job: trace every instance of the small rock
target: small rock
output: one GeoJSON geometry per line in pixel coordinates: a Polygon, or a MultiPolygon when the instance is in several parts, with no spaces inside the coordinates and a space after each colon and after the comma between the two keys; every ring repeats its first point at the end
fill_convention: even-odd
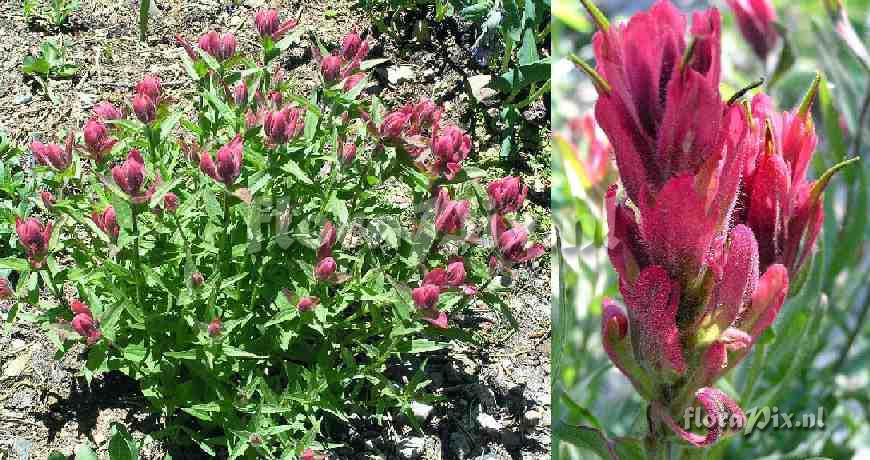
{"type": "Polygon", "coordinates": [[[492,416],[483,412],[481,412],[477,417],[477,421],[483,430],[491,432],[496,432],[501,431],[502,427],[501,423],[492,416]]]}
{"type": "Polygon", "coordinates": [[[22,94],[15,97],[14,103],[17,104],[21,105],[22,104],[26,104],[32,101],[32,95],[28,94],[22,94]]]}
{"type": "Polygon", "coordinates": [[[79,93],[78,95],[82,108],[90,108],[94,106],[98,97],[97,95],[85,93],[79,93]]]}
{"type": "Polygon", "coordinates": [[[30,457],[30,452],[33,446],[33,442],[28,439],[18,437],[13,440],[13,446],[18,456],[18,460],[28,460],[30,457]]]}
{"type": "Polygon", "coordinates": [[[11,350],[12,352],[16,352],[22,349],[26,346],[26,342],[24,340],[20,339],[13,339],[11,342],[11,350]]]}
{"type": "Polygon", "coordinates": [[[542,417],[540,413],[536,410],[532,409],[533,410],[526,411],[523,416],[523,425],[528,428],[532,428],[536,426],[540,423],[542,417]]]}
{"type": "Polygon", "coordinates": [[[417,459],[422,455],[425,449],[425,439],[421,437],[410,437],[399,442],[399,452],[402,458],[409,460],[417,459]]]}
{"type": "Polygon", "coordinates": [[[412,66],[404,65],[400,65],[398,66],[392,66],[387,69],[387,78],[391,85],[395,85],[403,82],[415,80],[414,68],[412,66]]]}
{"type": "Polygon", "coordinates": [[[417,402],[411,403],[411,408],[412,412],[417,419],[424,421],[428,419],[431,414],[433,410],[433,406],[417,402]]]}

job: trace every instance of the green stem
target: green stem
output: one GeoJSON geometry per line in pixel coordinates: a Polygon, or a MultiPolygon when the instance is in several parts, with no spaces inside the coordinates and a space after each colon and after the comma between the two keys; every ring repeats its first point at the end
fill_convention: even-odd
{"type": "Polygon", "coordinates": [[[132,211],[132,227],[134,238],[133,256],[134,260],[136,283],[136,294],[137,306],[142,306],[142,274],[140,254],[140,236],[138,226],[138,211],[136,206],[134,203],[132,211]]]}
{"type": "Polygon", "coordinates": [[[149,15],[150,13],[150,0],[140,0],[139,7],[139,38],[141,42],[145,42],[147,37],[149,15]]]}
{"type": "Polygon", "coordinates": [[[231,253],[232,249],[230,245],[230,234],[229,227],[230,223],[229,208],[229,197],[230,193],[228,189],[225,188],[223,196],[223,220],[224,228],[222,250],[221,271],[224,278],[227,276],[232,255],[231,253]]]}

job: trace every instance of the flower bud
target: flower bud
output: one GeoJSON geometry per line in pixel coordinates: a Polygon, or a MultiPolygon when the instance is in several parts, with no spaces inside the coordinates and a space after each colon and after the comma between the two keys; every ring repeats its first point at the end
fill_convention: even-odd
{"type": "Polygon", "coordinates": [[[287,118],[288,112],[281,110],[267,112],[263,125],[264,132],[270,144],[283,144],[287,139],[285,134],[287,126],[287,118]]]}
{"type": "Polygon", "coordinates": [[[260,37],[272,37],[275,32],[277,31],[279,23],[279,18],[278,11],[274,9],[259,10],[255,16],[255,25],[260,37]]]}
{"type": "Polygon", "coordinates": [[[97,162],[102,162],[106,153],[110,151],[117,141],[108,137],[109,132],[107,126],[97,118],[91,118],[86,123],[83,129],[83,135],[87,150],[97,162]]]}
{"type": "Polygon", "coordinates": [[[353,162],[356,156],[357,151],[355,143],[348,142],[343,145],[341,151],[339,158],[342,163],[347,165],[353,162]]]}
{"type": "Polygon", "coordinates": [[[247,86],[244,81],[240,81],[234,88],[233,93],[233,99],[235,104],[240,107],[244,106],[247,102],[248,96],[248,90],[247,86]]]}
{"type": "Polygon", "coordinates": [[[30,144],[30,148],[37,160],[39,164],[49,166],[58,171],[63,171],[69,168],[72,162],[72,142],[69,140],[72,139],[72,133],[69,134],[67,143],[64,147],[54,144],[44,144],[38,141],[34,141],[30,144]]]}
{"type": "Polygon", "coordinates": [[[315,268],[315,278],[320,281],[324,281],[330,279],[334,274],[337,268],[337,264],[333,257],[325,257],[319,262],[315,268]]]}
{"type": "Polygon", "coordinates": [[[10,286],[8,280],[4,277],[0,277],[0,300],[7,300],[13,297],[14,293],[10,286]]]}
{"type": "Polygon", "coordinates": [[[232,186],[241,173],[241,169],[243,154],[243,141],[241,135],[237,134],[233,140],[219,149],[214,160],[208,152],[203,152],[200,157],[200,169],[215,180],[224,184],[228,187],[232,186]]]}
{"type": "Polygon", "coordinates": [[[202,35],[198,42],[199,48],[215,58],[218,58],[221,41],[220,34],[217,32],[212,30],[202,35]]]}
{"type": "Polygon", "coordinates": [[[70,309],[73,315],[84,314],[89,315],[87,316],[92,316],[92,313],[87,304],[83,303],[81,300],[75,299],[70,302],[70,309]]]}
{"type": "Polygon", "coordinates": [[[320,65],[320,70],[323,77],[326,82],[333,82],[337,80],[341,72],[341,58],[337,55],[332,54],[323,58],[320,65]]]}
{"type": "Polygon", "coordinates": [[[400,137],[403,131],[410,120],[411,115],[406,111],[399,110],[388,114],[383,120],[379,129],[381,137],[389,139],[396,139],[400,137]]]}
{"type": "Polygon", "coordinates": [[[51,192],[47,191],[40,191],[39,194],[42,201],[43,205],[46,209],[50,209],[54,206],[55,202],[55,198],[51,192]]]}
{"type": "Polygon", "coordinates": [[[418,309],[431,310],[435,308],[440,294],[440,289],[438,286],[430,284],[425,284],[412,290],[412,298],[415,304],[418,309]]]}
{"type": "Polygon", "coordinates": [[[303,297],[298,300],[297,307],[298,311],[303,312],[312,311],[317,304],[319,304],[319,299],[312,297],[303,297]]]}
{"type": "Polygon", "coordinates": [[[439,207],[435,222],[435,227],[440,233],[449,234],[455,234],[464,228],[466,218],[468,217],[470,203],[466,200],[457,201],[449,200],[439,207]]]}
{"type": "Polygon", "coordinates": [[[161,97],[161,81],[159,77],[153,74],[149,74],[144,76],[142,80],[137,85],[135,89],[135,93],[148,96],[153,101],[159,101],[161,97]]]}
{"type": "Polygon", "coordinates": [[[315,456],[314,451],[310,448],[306,448],[303,453],[300,459],[301,460],[315,460],[315,456]]]}
{"type": "Polygon", "coordinates": [[[149,124],[155,120],[156,114],[156,104],[152,98],[144,94],[135,94],[133,101],[133,110],[136,116],[142,123],[149,124]]]}
{"type": "Polygon", "coordinates": [[[92,316],[84,313],[80,313],[75,316],[71,322],[71,325],[76,332],[81,336],[85,338],[88,345],[92,345],[101,339],[101,333],[99,330],[97,325],[92,316]]]}
{"type": "Polygon", "coordinates": [[[117,120],[123,118],[123,115],[121,111],[108,101],[104,101],[97,104],[93,107],[93,116],[99,119],[104,120],[117,120]]]}
{"type": "Polygon", "coordinates": [[[91,217],[95,225],[114,240],[118,239],[120,228],[117,222],[116,213],[113,207],[109,205],[102,213],[94,212],[91,217]]]}
{"type": "Polygon", "coordinates": [[[215,338],[220,336],[222,331],[222,323],[219,318],[215,318],[207,325],[207,332],[210,337],[215,338]]]}
{"type": "Polygon", "coordinates": [[[431,148],[435,161],[432,166],[432,171],[436,174],[444,173],[445,177],[450,181],[458,173],[461,168],[460,164],[467,156],[470,152],[471,148],[471,139],[463,130],[455,126],[449,126],[440,133],[434,136],[431,144],[431,148]]]}
{"type": "Polygon", "coordinates": [[[337,236],[337,232],[332,222],[330,221],[326,221],[320,233],[320,242],[317,254],[318,258],[322,259],[330,256],[332,248],[336,242],[337,236]]]}
{"type": "Polygon", "coordinates": [[[235,36],[231,33],[227,33],[221,37],[220,44],[218,50],[218,59],[223,60],[229,59],[235,55],[237,45],[237,41],[235,36]]]}
{"type": "Polygon", "coordinates": [[[20,218],[16,217],[16,232],[19,238],[20,243],[24,248],[32,267],[37,269],[42,267],[42,263],[48,252],[48,245],[51,238],[52,222],[48,222],[44,225],[34,218],[28,218],[22,221],[20,218]]]}
{"type": "Polygon", "coordinates": [[[196,288],[198,288],[202,286],[205,280],[203,275],[200,271],[196,271],[192,273],[191,272],[190,279],[191,285],[196,288]]]}
{"type": "Polygon", "coordinates": [[[776,17],[776,12],[770,0],[726,0],[733,13],[740,31],[744,38],[750,45],[755,53],[760,59],[764,60],[775,45],[778,39],[778,33],[775,27],[776,17]]]}
{"type": "Polygon", "coordinates": [[[466,273],[463,259],[460,258],[449,263],[446,269],[446,285],[453,287],[460,287],[465,281],[466,273]]]}
{"type": "Polygon", "coordinates": [[[488,186],[487,190],[492,206],[494,212],[503,213],[516,212],[522,205],[528,191],[528,187],[523,185],[519,177],[508,176],[494,181],[488,186]]]}
{"type": "Polygon", "coordinates": [[[169,192],[164,195],[163,200],[163,209],[170,213],[174,213],[178,207],[178,198],[176,194],[169,192]]]}
{"type": "Polygon", "coordinates": [[[498,248],[504,258],[509,261],[515,263],[523,263],[534,259],[542,255],[544,251],[544,247],[540,244],[536,244],[531,247],[526,247],[528,239],[528,233],[524,227],[518,225],[501,233],[497,240],[498,248]]]}
{"type": "Polygon", "coordinates": [[[117,185],[126,193],[132,197],[136,197],[142,194],[142,187],[145,177],[144,162],[138,149],[132,149],[129,153],[127,158],[122,164],[112,168],[112,175],[117,185]]]}
{"type": "Polygon", "coordinates": [[[362,39],[356,31],[351,31],[343,37],[340,50],[341,57],[346,61],[351,61],[355,58],[362,42],[362,39]]]}

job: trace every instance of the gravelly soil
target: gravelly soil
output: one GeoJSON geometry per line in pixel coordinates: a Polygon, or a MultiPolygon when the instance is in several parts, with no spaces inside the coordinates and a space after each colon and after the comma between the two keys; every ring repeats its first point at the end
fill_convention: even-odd
{"type": "MultiPolygon", "coordinates": [[[[237,33],[240,51],[253,51],[256,45],[251,25],[252,12],[266,4],[261,0],[246,0],[237,5],[210,0],[158,2],[159,16],[153,19],[148,45],[136,40],[135,5],[107,0],[84,0],[65,30],[52,30],[39,20],[25,21],[19,0],[0,0],[0,127],[20,145],[37,136],[54,140],[85,121],[94,103],[104,100],[127,106],[132,87],[146,71],[160,74],[170,94],[179,100],[189,89],[173,38],[179,32],[193,40],[210,27],[237,33]],[[47,38],[66,44],[68,60],[82,67],[75,79],[49,83],[61,102],[55,106],[27,83],[17,68],[23,58],[47,38]]],[[[411,451],[426,459],[549,459],[550,369],[550,265],[548,256],[514,272],[515,293],[507,300],[518,327],[513,329],[501,314],[482,307],[461,319],[464,327],[479,329],[484,347],[457,343],[450,351],[430,357],[427,370],[433,383],[430,389],[440,398],[420,433],[398,420],[379,426],[363,423],[349,430],[346,448],[329,453],[335,458],[405,458],[411,451]]],[[[0,458],[43,459],[54,449],[70,455],[79,443],[89,443],[105,456],[111,424],[122,423],[138,438],[160,429],[160,421],[150,413],[134,382],[116,373],[97,378],[89,387],[78,374],[86,355],[83,347],[57,360],[55,347],[36,326],[21,322],[3,327],[0,338],[0,458]]],[[[410,102],[427,95],[445,104],[449,118],[472,131],[479,157],[474,160],[493,178],[507,173],[497,159],[497,127],[490,118],[474,115],[463,77],[477,72],[469,62],[467,50],[474,37],[460,25],[452,23],[434,32],[432,43],[392,43],[388,36],[373,34],[373,54],[391,59],[379,72],[381,97],[392,103],[410,102]],[[386,67],[407,65],[413,77],[394,85],[388,84],[386,67]]],[[[541,103],[528,109],[528,118],[546,134],[526,142],[522,156],[527,161],[518,168],[532,190],[527,215],[543,222],[534,235],[549,247],[549,154],[540,152],[548,134],[549,112],[541,103]]],[[[368,22],[346,2],[305,1],[299,19],[325,43],[334,45],[351,26],[369,32],[368,22]]],[[[316,85],[315,70],[304,48],[292,49],[282,61],[301,91],[316,85]]],[[[158,441],[145,446],[142,458],[163,458],[169,447],[158,441]]],[[[300,11],[299,3],[269,2],[285,13],[300,11]]],[[[201,458],[196,451],[173,451],[174,458],[201,458]]]]}

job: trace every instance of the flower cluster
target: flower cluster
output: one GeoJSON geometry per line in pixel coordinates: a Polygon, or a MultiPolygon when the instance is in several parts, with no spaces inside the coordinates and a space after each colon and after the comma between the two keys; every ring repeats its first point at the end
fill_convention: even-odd
{"type": "Polygon", "coordinates": [[[540,244],[528,245],[528,231],[523,225],[516,223],[510,224],[507,214],[516,212],[522,207],[529,188],[521,182],[520,178],[510,176],[494,181],[489,185],[487,190],[492,206],[490,212],[490,230],[499,251],[499,257],[493,256],[491,260],[491,265],[508,267],[529,261],[541,256],[544,252],[544,247],[540,244]]]}
{"type": "Polygon", "coordinates": [[[707,446],[726,433],[725,427],[714,424],[703,437],[677,428],[671,416],[696,401],[717,421],[728,415],[744,421],[742,411],[727,395],[711,387],[718,378],[737,365],[776,317],[788,293],[789,283],[807,262],[823,218],[821,194],[833,170],[815,183],[804,179],[816,139],[809,109],[819,82],[818,78],[800,107],[790,112],[776,113],[768,97],[760,93],[750,104],[724,101],[720,95],[720,15],[716,9],[693,13],[691,23],[666,0],[661,0],[623,24],[613,26],[601,21],[593,40],[598,69],[586,69],[594,79],[599,95],[594,114],[613,146],[622,186],[612,185],[606,195],[609,258],[619,275],[619,287],[627,308],[627,314],[611,300],[605,301],[602,323],[603,346],[612,361],[652,405],[653,427],[666,425],[694,446],[707,446]]]}
{"type": "Polygon", "coordinates": [[[323,57],[317,48],[313,48],[313,53],[315,60],[318,64],[322,78],[328,84],[333,84],[343,80],[344,91],[349,91],[365,77],[365,73],[359,71],[361,63],[368,55],[370,46],[368,41],[362,39],[356,31],[352,31],[343,37],[340,49],[323,57]]]}
{"type": "Polygon", "coordinates": [[[95,319],[89,307],[79,300],[74,300],[70,302],[70,309],[74,315],[70,325],[81,337],[85,338],[88,344],[93,345],[103,336],[99,328],[99,324],[95,319]]]}
{"type": "Polygon", "coordinates": [[[49,166],[57,171],[64,171],[68,169],[72,163],[74,142],[74,133],[70,132],[67,137],[64,146],[53,144],[47,144],[34,140],[30,145],[30,149],[33,153],[38,163],[41,165],[49,166]]]}
{"type": "Polygon", "coordinates": [[[15,228],[21,244],[24,248],[29,261],[32,267],[37,269],[41,268],[48,253],[52,232],[52,222],[50,221],[43,225],[40,221],[35,218],[31,217],[24,220],[16,217],[15,228]]]}
{"type": "Polygon", "coordinates": [[[155,75],[146,75],[136,86],[132,103],[133,111],[138,119],[143,123],[148,124],[152,123],[156,118],[157,109],[162,99],[162,90],[161,81],[159,77],[155,75]]]}

